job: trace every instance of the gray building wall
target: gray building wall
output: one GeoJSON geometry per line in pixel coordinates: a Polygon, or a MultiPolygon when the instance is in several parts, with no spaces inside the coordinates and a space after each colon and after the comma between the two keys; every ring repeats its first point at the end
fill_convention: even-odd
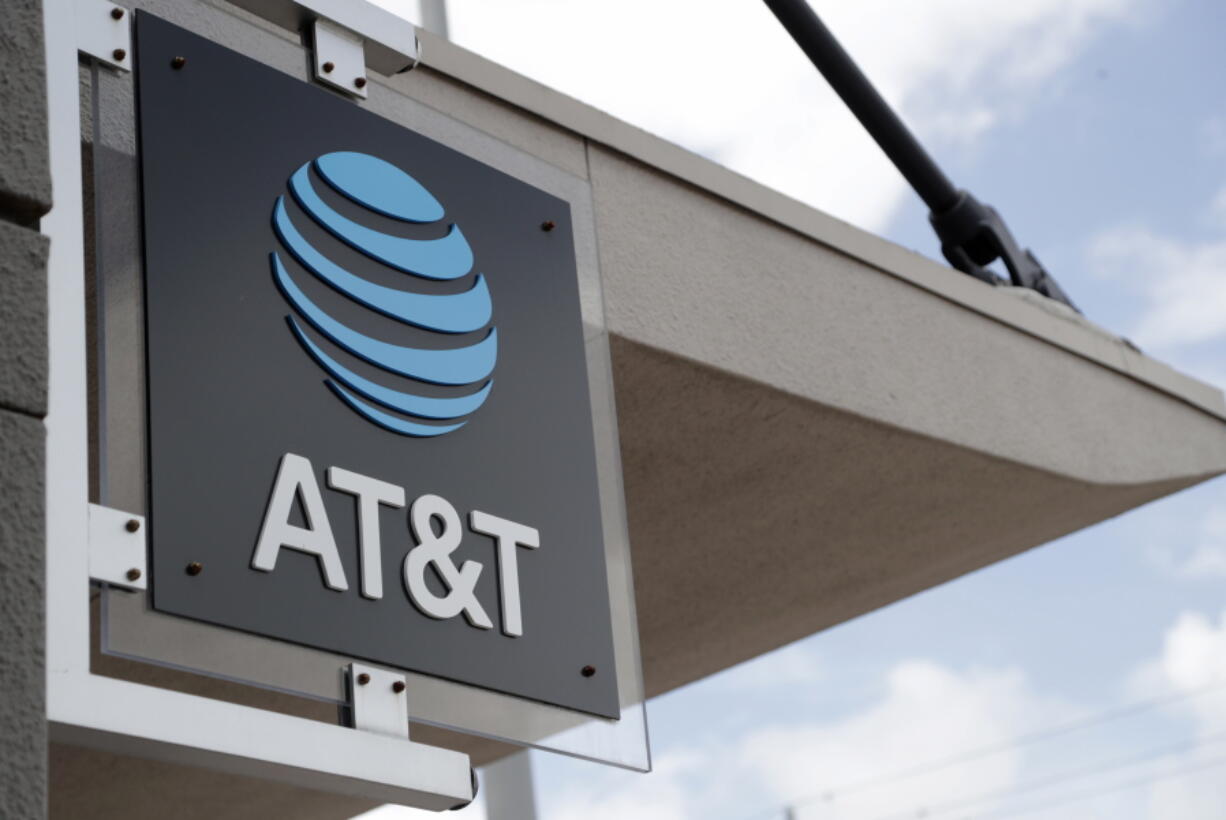
{"type": "Polygon", "coordinates": [[[0,816],[9,819],[44,817],[46,813],[47,753],[44,657],[44,455],[47,388],[47,239],[38,232],[38,219],[51,208],[51,183],[49,169],[42,7],[40,0],[5,0],[0,5],[0,171],[0,816]]]}

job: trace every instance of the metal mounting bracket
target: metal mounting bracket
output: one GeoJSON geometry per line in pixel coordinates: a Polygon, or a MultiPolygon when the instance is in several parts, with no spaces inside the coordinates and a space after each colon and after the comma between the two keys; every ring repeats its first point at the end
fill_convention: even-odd
{"type": "MultiPolygon", "coordinates": [[[[229,0],[230,3],[291,31],[315,35],[316,77],[323,82],[360,97],[367,96],[352,85],[342,86],[344,77],[338,82],[319,74],[321,64],[331,58],[319,58],[319,33],[312,25],[318,20],[358,38],[363,47],[359,56],[363,79],[366,66],[386,76],[409,71],[417,65],[420,58],[416,27],[406,19],[372,3],[349,0],[229,0]]],[[[340,63],[332,59],[335,67],[329,74],[341,74],[340,63]]],[[[348,79],[352,81],[358,75],[352,74],[348,79]]]]}
{"type": "Polygon", "coordinates": [[[363,99],[367,97],[367,81],[364,42],[361,36],[324,18],[316,18],[311,24],[314,62],[314,75],[316,80],[344,92],[363,99]]]}
{"type": "Polygon", "coordinates": [[[111,585],[130,590],[147,590],[146,541],[145,517],[94,504],[88,504],[88,552],[89,574],[91,580],[105,582],[111,585]]]}
{"type": "Polygon", "coordinates": [[[75,0],[75,24],[78,50],[91,56],[105,64],[122,71],[131,71],[133,66],[131,35],[131,14],[129,10],[103,0],[75,0]]]}
{"type": "Polygon", "coordinates": [[[352,728],[388,736],[409,739],[409,716],[406,677],[402,674],[358,663],[352,663],[347,666],[347,678],[350,697],[349,717],[352,728]]]}

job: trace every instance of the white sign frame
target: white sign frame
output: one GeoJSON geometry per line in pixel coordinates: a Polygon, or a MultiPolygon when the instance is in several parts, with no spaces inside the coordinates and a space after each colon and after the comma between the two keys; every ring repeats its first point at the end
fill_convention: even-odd
{"type": "Polygon", "coordinates": [[[46,453],[46,705],[51,740],[275,780],[303,787],[438,810],[451,808],[473,799],[470,761],[466,754],[408,741],[93,674],[90,668],[89,552],[88,548],[89,456],[83,205],[78,76],[78,1],[44,0],[44,20],[50,165],[55,206],[41,221],[41,230],[51,241],[48,274],[49,384],[46,453]]]}

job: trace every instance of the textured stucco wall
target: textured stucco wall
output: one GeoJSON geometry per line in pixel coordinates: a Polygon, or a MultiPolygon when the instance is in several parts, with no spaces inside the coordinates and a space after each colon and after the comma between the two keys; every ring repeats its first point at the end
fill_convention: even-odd
{"type": "Polygon", "coordinates": [[[4,659],[0,666],[0,780],[0,816],[7,818],[37,818],[45,814],[46,752],[46,725],[44,716],[43,533],[43,457],[44,429],[40,419],[5,410],[0,412],[0,618],[4,622],[0,648],[4,659]]]}
{"type": "Polygon", "coordinates": [[[47,149],[47,122],[41,0],[5,0],[0,6],[0,109],[4,112],[0,119],[0,218],[31,226],[50,208],[51,190],[47,149]]]}
{"type": "Polygon", "coordinates": [[[44,457],[47,380],[46,287],[47,240],[37,230],[38,219],[50,208],[50,188],[41,0],[5,0],[0,5],[0,165],[0,625],[0,817],[15,820],[46,815],[47,755],[44,656],[44,457]]]}

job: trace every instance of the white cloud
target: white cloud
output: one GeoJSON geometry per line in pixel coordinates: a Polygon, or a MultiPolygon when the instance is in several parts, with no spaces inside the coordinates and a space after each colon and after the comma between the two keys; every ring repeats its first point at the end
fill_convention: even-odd
{"type": "Polygon", "coordinates": [[[1226,680],[1226,610],[1216,621],[1198,612],[1182,612],[1165,634],[1162,648],[1157,657],[1141,664],[1133,675],[1132,688],[1134,692],[1184,694],[1185,698],[1171,703],[1164,711],[1172,717],[1188,723],[1205,745],[1179,757],[1169,756],[1155,760],[1149,768],[1157,772],[1175,772],[1190,770],[1184,775],[1159,780],[1147,785],[1140,804],[1146,806],[1146,818],[1179,818],[1183,820],[1218,820],[1226,803],[1226,778],[1222,777],[1223,766],[1213,764],[1226,761],[1221,734],[1226,725],[1226,692],[1213,688],[1226,680]]]}
{"type": "MultiPolygon", "coordinates": [[[[1019,743],[1020,739],[1111,709],[1113,693],[1105,693],[1089,712],[1036,692],[1017,669],[958,670],[927,659],[899,662],[886,674],[884,694],[869,706],[837,719],[814,719],[803,714],[736,734],[696,732],[659,756],[656,772],[643,776],[602,769],[580,778],[554,777],[542,799],[546,820],[709,820],[777,820],[789,803],[797,820],[876,820],[928,816],[937,820],[1032,811],[1046,820],[1166,820],[1212,820],[1226,800],[1219,769],[1181,775],[1187,767],[1211,763],[1226,750],[1226,742],[1211,743],[1224,724],[1226,700],[1194,697],[1115,720],[1019,743]],[[1206,744],[1204,749],[1181,750],[1168,748],[1188,737],[1189,729],[1206,744]]],[[[1156,657],[1144,665],[1145,692],[1132,691],[1130,701],[1162,692],[1191,693],[1226,672],[1226,612],[1218,622],[1189,612],[1173,623],[1156,657]]],[[[790,682],[780,685],[780,693],[798,685],[790,682]]]]}
{"type": "MultiPolygon", "coordinates": [[[[645,776],[602,769],[574,778],[571,765],[555,762],[546,778],[550,789],[539,798],[546,820],[698,820],[762,818],[798,797],[846,785],[1006,740],[1031,728],[1061,721],[1068,713],[1067,708],[1036,696],[1016,670],[957,671],[927,659],[899,662],[888,672],[884,696],[868,707],[841,719],[815,720],[798,711],[793,722],[778,722],[787,709],[775,709],[776,722],[735,733],[720,730],[715,722],[708,731],[696,730],[658,755],[656,770],[645,776]]],[[[795,804],[798,818],[876,818],[880,813],[946,804],[950,799],[1013,785],[1022,771],[1024,751],[1013,748],[858,794],[840,794],[833,803],[795,804]]],[[[749,708],[752,703],[793,699],[800,681],[785,680],[773,691],[742,691],[727,699],[733,708],[749,708]]]]}
{"type": "Polygon", "coordinates": [[[1090,241],[1088,253],[1092,265],[1101,276],[1127,281],[1140,289],[1146,298],[1147,304],[1131,336],[1141,347],[1157,350],[1170,350],[1218,340],[1226,335],[1226,241],[1191,242],[1157,234],[1143,227],[1121,227],[1100,234],[1090,241]]]}
{"type": "MultiPolygon", "coordinates": [[[[797,820],[900,820],[923,816],[945,819],[1032,813],[1047,820],[1167,820],[1213,820],[1226,799],[1220,768],[1188,773],[1188,767],[1211,765],[1226,749],[1209,733],[1221,730],[1223,701],[1188,697],[1185,702],[1029,742],[1016,741],[1112,707],[1110,692],[1088,713],[1035,691],[1017,669],[956,670],[928,659],[896,663],[887,676],[884,696],[868,707],[838,719],[776,723],[707,743],[694,742],[663,757],[659,770],[646,777],[605,778],[606,788],[565,782],[566,792],[544,816],[551,820],[611,820],[615,818],[777,820],[789,803],[797,820]],[[1204,749],[1172,749],[1187,736],[1190,725],[1206,745],[1204,749]],[[751,791],[756,799],[747,805],[743,796],[751,791]]],[[[1191,693],[1226,670],[1226,613],[1219,622],[1187,613],[1171,627],[1157,657],[1145,665],[1150,688],[1133,699],[1170,691],[1191,693]]]]}
{"type": "Polygon", "coordinates": [[[1226,681],[1226,611],[1216,620],[1198,612],[1186,611],[1179,614],[1164,636],[1162,646],[1157,656],[1139,664],[1128,680],[1128,690],[1136,698],[1176,696],[1164,709],[1164,713],[1187,724],[1198,734],[1221,733],[1226,727],[1226,688],[1220,688],[1226,681]]]}
{"type": "MultiPolygon", "coordinates": [[[[937,807],[957,796],[976,795],[1008,788],[1016,783],[1022,770],[1023,751],[1015,747],[875,788],[841,794],[839,788],[999,742],[1052,720],[1053,708],[1034,697],[1017,671],[974,671],[962,674],[930,661],[915,660],[897,664],[888,677],[888,693],[882,702],[864,712],[830,724],[773,727],[753,733],[742,743],[744,764],[754,769],[784,801],[802,795],[814,795],[818,799],[796,804],[797,817],[831,818],[870,817],[937,807]]],[[[975,807],[986,811],[992,803],[975,807]]]]}
{"type": "MultiPolygon", "coordinates": [[[[707,155],[774,188],[869,229],[881,230],[907,193],[906,185],[765,8],[758,4],[708,0],[577,3],[560,0],[458,0],[450,5],[452,35],[460,44],[644,128],[707,155]]],[[[819,12],[887,98],[898,106],[922,136],[952,146],[971,143],[999,123],[1018,115],[1040,94],[1054,94],[1050,81],[1107,22],[1124,21],[1143,0],[1015,0],[1009,3],[945,0],[906,4],[892,0],[818,3],[819,12]]]]}
{"type": "Polygon", "coordinates": [[[700,751],[687,749],[663,755],[656,759],[653,772],[649,775],[635,775],[615,774],[613,780],[631,788],[593,788],[590,782],[573,785],[554,798],[541,814],[544,820],[671,820],[697,816],[688,811],[698,802],[690,790],[687,775],[704,773],[709,765],[708,756],[700,751]]]}
{"type": "Polygon", "coordinates": [[[1226,610],[1217,624],[1202,614],[1195,612],[1183,612],[1165,635],[1163,650],[1158,662],[1164,678],[1175,689],[1181,691],[1191,691],[1219,681],[1226,681],[1226,610]]]}

